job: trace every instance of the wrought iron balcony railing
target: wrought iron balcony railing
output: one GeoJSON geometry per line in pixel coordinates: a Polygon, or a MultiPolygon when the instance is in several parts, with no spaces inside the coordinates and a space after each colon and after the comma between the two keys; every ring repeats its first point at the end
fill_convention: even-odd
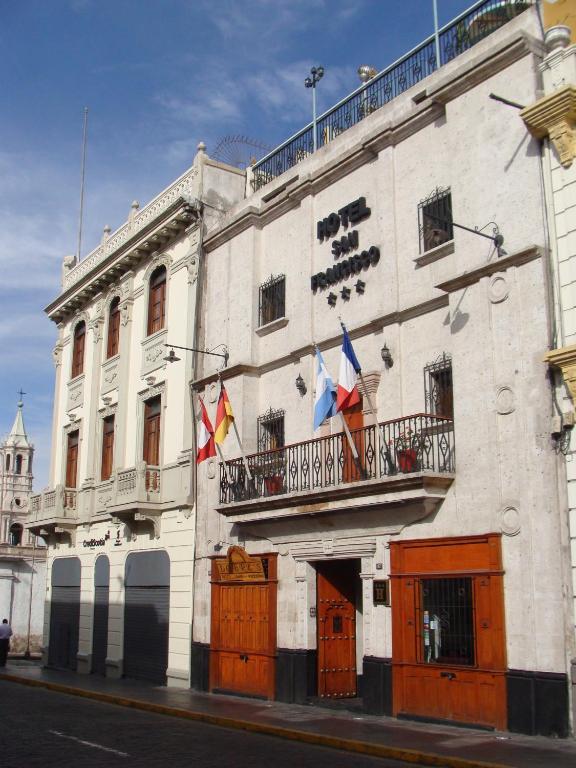
{"type": "Polygon", "coordinates": [[[350,432],[357,453],[355,457],[343,432],[251,455],[246,458],[253,480],[248,477],[242,458],[220,464],[220,504],[228,504],[248,500],[331,488],[348,483],[365,481],[418,472],[453,473],[455,469],[455,453],[453,420],[427,414],[418,414],[366,427],[350,432]]]}
{"type": "MultiPolygon", "coordinates": [[[[439,35],[440,63],[437,62],[434,34],[319,117],[317,121],[317,147],[320,148],[345,131],[431,74],[440,66],[444,65],[523,12],[534,3],[529,0],[481,0],[440,30],[439,35]]],[[[254,191],[259,189],[313,153],[313,125],[309,124],[254,165],[252,183],[254,191]]]]}

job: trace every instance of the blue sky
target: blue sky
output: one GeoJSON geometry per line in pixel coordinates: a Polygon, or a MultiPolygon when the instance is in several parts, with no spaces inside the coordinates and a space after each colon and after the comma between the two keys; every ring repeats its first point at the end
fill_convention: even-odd
{"type": "MultiPolygon", "coordinates": [[[[16,0],[0,0],[0,319],[0,435],[10,431],[21,386],[26,393],[24,412],[27,430],[36,447],[34,488],[39,491],[48,481],[53,381],[52,351],[57,332],[42,310],[58,294],[62,256],[76,251],[83,107],[89,107],[83,256],[98,244],[105,224],[115,229],[126,219],[134,198],[143,205],[189,167],[200,139],[211,152],[226,135],[246,135],[272,147],[309,122],[311,110],[310,92],[302,83],[313,64],[322,64],[326,71],[318,89],[319,111],[325,110],[360,84],[355,71],[361,63],[382,69],[433,32],[432,0],[16,0]]],[[[465,0],[437,0],[441,26],[473,4],[465,0]]]]}

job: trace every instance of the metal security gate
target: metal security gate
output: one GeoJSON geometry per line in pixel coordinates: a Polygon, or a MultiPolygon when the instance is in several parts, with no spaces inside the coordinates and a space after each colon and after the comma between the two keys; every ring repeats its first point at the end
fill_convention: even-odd
{"type": "Polygon", "coordinates": [[[48,665],[54,668],[76,670],[79,634],[80,602],[80,562],[78,558],[59,558],[54,561],[52,568],[51,581],[52,585],[50,611],[48,665]]]}
{"type": "Polygon", "coordinates": [[[96,561],[94,578],[95,582],[92,651],[92,672],[101,675],[106,675],[106,664],[108,637],[109,593],[109,579],[110,569],[108,557],[100,556],[96,561]]]}
{"type": "Polygon", "coordinates": [[[126,563],[124,630],[124,676],[165,684],[168,661],[170,578],[170,564],[167,552],[151,552],[133,553],[128,556],[126,563]]]}

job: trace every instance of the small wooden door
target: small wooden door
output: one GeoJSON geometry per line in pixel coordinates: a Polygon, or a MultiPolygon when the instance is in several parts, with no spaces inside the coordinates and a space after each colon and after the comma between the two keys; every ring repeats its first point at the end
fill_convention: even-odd
{"type": "Polygon", "coordinates": [[[348,482],[357,481],[363,479],[364,459],[364,434],[363,430],[364,424],[362,398],[359,403],[343,411],[343,415],[351,434],[352,440],[358,454],[358,461],[356,461],[345,433],[342,434],[342,455],[343,459],[342,468],[342,482],[348,482]]]}
{"type": "Polygon", "coordinates": [[[274,698],[275,682],[276,635],[276,556],[250,557],[239,547],[231,547],[227,558],[219,558],[214,561],[212,571],[212,610],[211,633],[210,689],[268,698],[274,698]]]}
{"type": "Polygon", "coordinates": [[[355,697],[357,692],[356,645],[356,603],[355,596],[358,573],[357,561],[336,561],[317,565],[317,625],[318,647],[318,693],[320,697],[334,698],[355,697]]]}

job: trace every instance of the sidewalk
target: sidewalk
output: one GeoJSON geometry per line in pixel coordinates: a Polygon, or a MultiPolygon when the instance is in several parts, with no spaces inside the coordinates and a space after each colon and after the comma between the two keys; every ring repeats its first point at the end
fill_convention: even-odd
{"type": "Polygon", "coordinates": [[[318,707],[287,704],[195,692],[187,689],[170,689],[132,680],[113,680],[61,671],[43,669],[38,662],[10,659],[6,668],[0,671],[0,683],[5,680],[99,700],[105,702],[208,723],[220,726],[245,730],[365,754],[399,759],[417,765],[451,768],[552,768],[576,768],[576,740],[560,740],[421,723],[335,711],[318,707]]]}

